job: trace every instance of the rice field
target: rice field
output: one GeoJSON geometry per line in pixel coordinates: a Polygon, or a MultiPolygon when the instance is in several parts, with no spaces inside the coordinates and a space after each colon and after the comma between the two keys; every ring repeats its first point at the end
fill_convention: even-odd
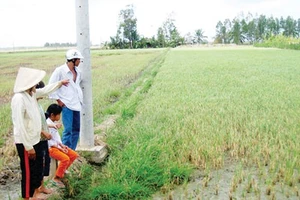
{"type": "MultiPolygon", "coordinates": [[[[104,139],[110,148],[110,156],[104,165],[94,170],[83,168],[82,176],[76,177],[90,187],[79,188],[72,180],[66,198],[95,199],[299,199],[300,177],[300,125],[300,95],[299,90],[300,60],[299,51],[290,50],[264,49],[248,47],[223,47],[219,48],[181,48],[173,49],[106,51],[92,50],[93,101],[94,119],[95,126],[111,115],[119,116],[114,127],[108,130],[104,139]]],[[[63,52],[47,52],[11,54],[0,54],[1,60],[8,59],[0,67],[7,74],[1,75],[1,99],[10,95],[16,68],[25,63],[47,71],[46,81],[53,67],[62,63],[63,52]],[[41,55],[45,56],[40,63],[41,55]],[[18,60],[17,64],[10,60],[18,60]]],[[[10,128],[8,118],[3,119],[2,114],[9,115],[9,104],[7,100],[1,107],[1,119],[9,125],[1,127],[1,135],[8,135],[10,128]]]]}

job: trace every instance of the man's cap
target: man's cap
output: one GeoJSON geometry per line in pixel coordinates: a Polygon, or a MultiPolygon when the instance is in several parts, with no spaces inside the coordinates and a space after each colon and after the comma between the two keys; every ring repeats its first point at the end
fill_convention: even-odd
{"type": "Polygon", "coordinates": [[[80,52],[78,50],[74,49],[71,49],[67,51],[66,54],[66,58],[67,60],[78,59],[82,59],[84,58],[80,52]]]}

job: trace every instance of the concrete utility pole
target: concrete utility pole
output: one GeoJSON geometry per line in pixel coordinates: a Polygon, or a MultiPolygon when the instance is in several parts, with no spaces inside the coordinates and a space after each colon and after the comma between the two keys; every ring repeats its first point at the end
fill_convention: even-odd
{"type": "Polygon", "coordinates": [[[81,86],[83,93],[83,104],[81,114],[80,143],[80,147],[85,148],[90,148],[94,147],[94,139],[93,120],[93,116],[92,93],[92,78],[91,74],[90,53],[90,44],[89,21],[89,9],[88,0],[76,0],[75,7],[76,5],[76,24],[77,44],[77,48],[82,54],[84,58],[80,66],[82,73],[82,81],[81,86]]]}
{"type": "Polygon", "coordinates": [[[85,153],[87,153],[90,162],[96,163],[100,163],[104,161],[108,154],[108,150],[106,145],[98,146],[94,146],[94,133],[93,116],[92,93],[92,71],[90,61],[90,45],[89,22],[89,9],[88,0],[76,0],[75,7],[76,5],[76,20],[77,48],[82,54],[84,58],[79,66],[82,71],[82,82],[81,86],[83,93],[83,105],[81,113],[81,121],[80,140],[79,147],[75,150],[84,156],[85,153]]]}

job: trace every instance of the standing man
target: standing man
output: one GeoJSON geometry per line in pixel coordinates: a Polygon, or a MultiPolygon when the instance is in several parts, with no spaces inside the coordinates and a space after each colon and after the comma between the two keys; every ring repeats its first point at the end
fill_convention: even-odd
{"type": "Polygon", "coordinates": [[[62,135],[62,143],[67,146],[74,150],[75,150],[78,142],[80,129],[80,113],[82,105],[83,99],[83,94],[80,86],[81,80],[82,82],[80,69],[78,67],[80,63],[80,59],[84,59],[82,55],[79,51],[75,49],[71,49],[66,52],[66,63],[61,66],[56,68],[50,77],[49,84],[65,79],[69,79],[69,83],[68,87],[62,87],[50,95],[50,99],[55,99],[62,108],[62,120],[64,128],[62,135]]]}

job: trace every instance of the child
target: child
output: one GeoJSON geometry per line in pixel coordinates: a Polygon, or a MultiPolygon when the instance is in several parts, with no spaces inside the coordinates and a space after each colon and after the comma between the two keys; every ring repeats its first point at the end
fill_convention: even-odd
{"type": "Polygon", "coordinates": [[[49,141],[48,139],[49,151],[49,156],[59,161],[59,164],[54,178],[53,179],[53,183],[59,187],[63,188],[64,186],[63,182],[60,180],[63,178],[66,171],[78,156],[78,154],[73,150],[66,146],[62,144],[61,138],[57,129],[59,129],[58,128],[55,123],[56,122],[60,120],[62,109],[62,107],[57,104],[51,104],[48,108],[45,114],[46,115],[47,123],[49,127],[49,130],[52,136],[52,137],[49,141]]]}

